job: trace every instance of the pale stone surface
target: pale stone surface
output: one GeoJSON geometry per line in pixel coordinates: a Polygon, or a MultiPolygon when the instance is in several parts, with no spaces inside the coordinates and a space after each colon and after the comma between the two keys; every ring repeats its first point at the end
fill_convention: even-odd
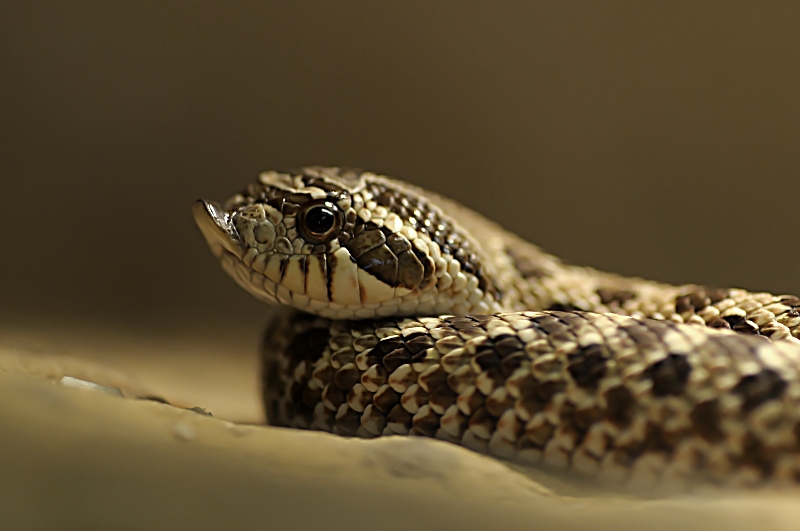
{"type": "MultiPolygon", "coordinates": [[[[148,371],[140,370],[137,383],[123,374],[77,359],[37,355],[0,349],[0,529],[451,529],[622,530],[693,529],[704,530],[795,529],[800,518],[797,492],[733,494],[662,500],[642,500],[575,487],[541,472],[523,474],[497,461],[439,441],[394,437],[368,441],[344,439],[327,434],[236,424],[163,404],[59,385],[55,382],[66,375],[121,389],[127,397],[148,393],[148,371]]],[[[178,398],[185,397],[175,372],[178,398]]],[[[243,409],[221,407],[223,411],[242,413],[243,409]]],[[[169,394],[169,387],[160,381],[156,386],[169,394]]],[[[153,357],[151,372],[158,367],[158,357],[153,357]]],[[[196,389],[189,396],[203,397],[196,389]]],[[[209,406],[203,402],[185,405],[209,406]]],[[[214,369],[214,365],[193,372],[214,369]]]]}

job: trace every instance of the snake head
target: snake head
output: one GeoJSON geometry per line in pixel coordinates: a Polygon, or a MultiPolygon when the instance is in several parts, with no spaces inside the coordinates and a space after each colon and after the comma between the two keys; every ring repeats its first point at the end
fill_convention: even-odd
{"type": "Polygon", "coordinates": [[[226,271],[238,284],[257,297],[268,302],[285,304],[326,317],[351,319],[452,311],[454,304],[461,304],[465,311],[490,310],[488,303],[481,306],[485,293],[479,289],[480,262],[474,253],[463,253],[470,245],[445,214],[408,185],[367,172],[337,168],[308,167],[296,172],[263,172],[258,180],[220,205],[209,201],[198,201],[194,208],[195,219],[211,249],[226,271]]]}

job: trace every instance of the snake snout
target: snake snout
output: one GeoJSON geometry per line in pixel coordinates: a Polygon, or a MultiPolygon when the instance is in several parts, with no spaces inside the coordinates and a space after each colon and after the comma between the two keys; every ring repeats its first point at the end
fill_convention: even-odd
{"type": "Polygon", "coordinates": [[[219,257],[225,250],[238,257],[242,257],[243,251],[238,234],[231,221],[231,215],[227,212],[217,203],[200,199],[193,206],[193,213],[195,221],[202,233],[213,253],[219,257]]]}

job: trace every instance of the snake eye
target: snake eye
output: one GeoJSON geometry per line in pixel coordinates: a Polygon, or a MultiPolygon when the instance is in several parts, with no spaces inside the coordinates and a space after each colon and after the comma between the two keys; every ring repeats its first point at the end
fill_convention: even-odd
{"type": "Polygon", "coordinates": [[[323,243],[329,241],[335,237],[342,228],[342,222],[343,218],[341,210],[334,204],[326,201],[325,202],[310,204],[299,213],[299,229],[304,239],[312,243],[323,243]]]}

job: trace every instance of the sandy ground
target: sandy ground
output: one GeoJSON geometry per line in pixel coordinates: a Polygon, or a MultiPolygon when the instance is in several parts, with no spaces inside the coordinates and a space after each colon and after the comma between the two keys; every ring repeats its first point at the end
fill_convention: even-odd
{"type": "Polygon", "coordinates": [[[796,492],[736,493],[648,500],[584,489],[541,472],[527,472],[448,444],[422,439],[388,438],[371,441],[348,440],[328,435],[260,426],[256,350],[258,332],[204,327],[201,332],[178,329],[152,334],[118,328],[61,325],[43,331],[5,321],[0,336],[0,529],[535,529],[540,530],[797,529],[800,513],[796,492]],[[58,383],[66,375],[121,389],[125,397],[69,387],[58,383]],[[158,395],[179,406],[199,406],[213,413],[212,417],[134,396],[158,395]]]}

